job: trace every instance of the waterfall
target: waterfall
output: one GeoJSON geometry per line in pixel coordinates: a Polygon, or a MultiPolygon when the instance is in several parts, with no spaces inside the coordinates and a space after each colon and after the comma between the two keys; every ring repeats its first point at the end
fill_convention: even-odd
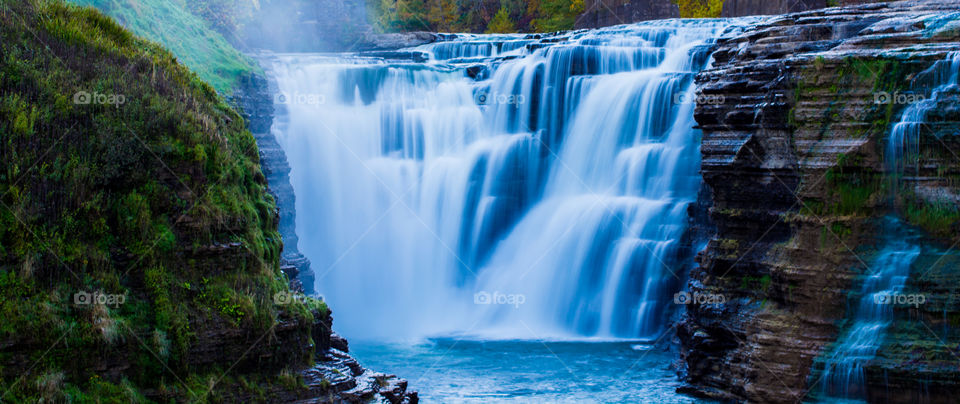
{"type": "Polygon", "coordinates": [[[687,208],[698,197],[700,136],[693,123],[693,76],[708,63],[710,45],[732,22],[668,20],[552,35],[459,35],[453,39],[409,49],[429,56],[425,64],[355,55],[275,55],[267,62],[278,88],[274,133],[288,157],[296,200],[299,247],[315,266],[316,288],[333,308],[339,329],[350,338],[399,338],[446,334],[474,334],[494,338],[654,338],[663,328],[665,310],[682,279],[687,208]]]}
{"type": "MultiPolygon", "coordinates": [[[[837,345],[824,362],[822,393],[830,397],[857,399],[866,399],[865,364],[874,358],[882,343],[887,328],[894,321],[892,305],[916,299],[901,293],[910,275],[910,267],[921,252],[921,248],[903,231],[904,225],[895,217],[887,217],[883,226],[886,243],[873,263],[862,288],[862,297],[854,312],[853,323],[839,336],[837,345]]],[[[894,180],[893,189],[897,188],[910,163],[919,159],[919,145],[921,132],[928,123],[928,114],[936,107],[940,94],[957,86],[960,69],[960,52],[955,52],[918,75],[913,87],[918,91],[929,92],[929,97],[919,98],[904,109],[900,120],[892,127],[887,145],[886,156],[888,170],[894,180]]]]}
{"type": "Polygon", "coordinates": [[[945,60],[936,62],[927,70],[918,75],[925,83],[916,87],[931,87],[930,96],[912,103],[906,107],[899,122],[895,124],[891,132],[887,147],[887,158],[889,170],[897,179],[905,172],[909,163],[919,158],[919,152],[920,132],[926,123],[929,112],[937,107],[937,102],[941,93],[957,86],[960,72],[960,52],[952,52],[945,60]]]}
{"type": "MultiPolygon", "coordinates": [[[[826,362],[823,377],[823,393],[831,397],[866,399],[866,389],[864,367],[867,362],[874,358],[881,345],[886,329],[894,321],[892,305],[904,300],[902,292],[910,273],[911,266],[921,252],[921,248],[901,239],[890,242],[878,255],[862,288],[862,296],[856,309],[852,324],[838,339],[838,345],[826,362]]],[[[889,218],[888,228],[901,225],[894,219],[889,218]]]]}

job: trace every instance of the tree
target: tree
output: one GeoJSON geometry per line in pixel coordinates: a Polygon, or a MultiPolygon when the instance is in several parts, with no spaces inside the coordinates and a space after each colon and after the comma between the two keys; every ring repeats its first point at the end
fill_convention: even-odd
{"type": "Polygon", "coordinates": [[[400,26],[399,16],[397,10],[397,0],[367,0],[368,12],[371,24],[380,32],[392,32],[398,30],[400,26]]]}
{"type": "Polygon", "coordinates": [[[460,30],[458,8],[455,0],[430,0],[430,4],[427,19],[433,30],[451,32],[460,30]]]}
{"type": "Polygon", "coordinates": [[[399,28],[404,31],[432,30],[430,26],[427,22],[427,8],[425,0],[396,0],[396,10],[399,17],[399,28]]]}
{"type": "Polygon", "coordinates": [[[511,19],[508,11],[506,7],[501,7],[487,26],[486,33],[512,33],[517,31],[515,25],[511,19]]]}
{"type": "Polygon", "coordinates": [[[719,18],[721,14],[723,4],[723,0],[674,0],[675,4],[678,4],[681,18],[719,18]]]}
{"type": "Polygon", "coordinates": [[[529,6],[528,11],[534,18],[531,23],[535,30],[541,32],[551,32],[572,29],[578,16],[584,11],[584,4],[583,0],[541,0],[531,2],[529,6]]]}

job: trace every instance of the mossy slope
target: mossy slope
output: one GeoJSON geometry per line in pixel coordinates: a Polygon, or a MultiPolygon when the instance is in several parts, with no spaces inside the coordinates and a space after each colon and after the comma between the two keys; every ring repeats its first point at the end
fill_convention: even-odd
{"type": "MultiPolygon", "coordinates": [[[[132,32],[161,44],[175,55],[202,79],[210,84],[222,94],[231,95],[241,75],[258,70],[256,64],[237,50],[219,33],[212,28],[209,23],[188,11],[183,0],[68,0],[82,6],[93,6],[115,19],[132,32]]],[[[191,2],[205,0],[185,0],[191,2]]]]}
{"type": "Polygon", "coordinates": [[[117,401],[170,400],[215,401],[219,391],[236,388],[238,378],[272,381],[269,369],[303,365],[312,359],[310,340],[316,317],[328,314],[322,303],[274,298],[288,292],[287,281],[277,267],[280,248],[276,209],[259,168],[256,144],[241,118],[218,94],[158,45],[138,38],[95,9],[67,5],[58,0],[0,0],[0,177],[0,383],[1,401],[117,401]],[[105,305],[83,299],[99,294],[114,298],[105,305]]]}

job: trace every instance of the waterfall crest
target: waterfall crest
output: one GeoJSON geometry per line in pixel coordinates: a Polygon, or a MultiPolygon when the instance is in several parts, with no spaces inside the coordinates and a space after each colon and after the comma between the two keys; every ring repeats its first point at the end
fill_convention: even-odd
{"type": "Polygon", "coordinates": [[[493,338],[652,338],[662,331],[664,311],[681,281],[688,205],[696,200],[699,181],[699,132],[693,129],[693,77],[708,61],[709,45],[731,22],[670,20],[576,32],[555,36],[505,35],[461,35],[456,39],[408,49],[430,56],[425,64],[345,55],[277,55],[269,62],[279,90],[274,133],[291,162],[291,182],[296,192],[299,247],[315,265],[317,289],[331,304],[343,334],[364,338],[409,337],[443,334],[475,334],[493,338]]]}

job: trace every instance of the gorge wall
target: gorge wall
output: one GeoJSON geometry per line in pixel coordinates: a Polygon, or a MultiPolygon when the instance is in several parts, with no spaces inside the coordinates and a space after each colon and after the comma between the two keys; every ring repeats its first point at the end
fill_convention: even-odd
{"type": "Polygon", "coordinates": [[[299,239],[296,232],[295,194],[290,182],[290,168],[285,154],[271,132],[274,116],[273,94],[277,91],[271,91],[267,78],[259,74],[250,74],[242,77],[234,96],[234,101],[239,107],[247,121],[247,126],[257,141],[261,167],[267,181],[269,191],[276,201],[279,215],[278,230],[284,242],[281,257],[281,269],[290,280],[292,289],[311,295],[315,292],[314,280],[315,276],[309,261],[298,249],[299,239]]]}
{"type": "Polygon", "coordinates": [[[725,0],[721,12],[721,17],[736,17],[756,15],[773,15],[804,11],[823,8],[827,6],[827,0],[725,0]]]}
{"type": "Polygon", "coordinates": [[[688,284],[692,293],[724,293],[728,302],[720,305],[690,305],[678,329],[689,392],[714,398],[768,402],[797,402],[816,393],[823,364],[817,359],[833,344],[876,254],[882,233],[881,220],[885,215],[901,215],[923,240],[924,250],[913,266],[904,293],[923,293],[927,302],[920,306],[894,306],[896,318],[876,358],[865,366],[870,401],[950,402],[960,376],[955,349],[958,341],[960,258],[954,248],[958,239],[957,195],[960,190],[960,122],[955,93],[943,95],[943,105],[932,113],[918,143],[920,158],[897,184],[891,181],[885,151],[891,127],[906,105],[882,97],[923,92],[924,71],[960,48],[959,3],[937,0],[858,5],[792,14],[772,18],[738,35],[719,41],[714,66],[697,77],[699,95],[695,119],[703,130],[702,175],[713,203],[708,212],[718,231],[699,257],[688,284]]]}
{"type": "Polygon", "coordinates": [[[679,6],[669,0],[593,0],[585,2],[585,11],[577,17],[575,28],[595,28],[657,19],[680,18],[679,6]]]}

